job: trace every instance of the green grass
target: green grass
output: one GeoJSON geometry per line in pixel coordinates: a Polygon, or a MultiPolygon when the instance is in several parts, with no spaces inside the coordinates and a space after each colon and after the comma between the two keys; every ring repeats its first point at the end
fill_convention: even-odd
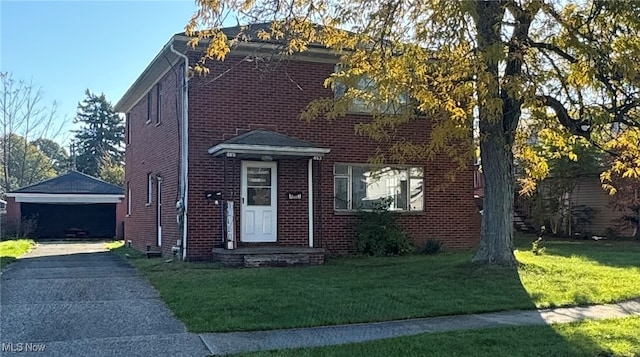
{"type": "Polygon", "coordinates": [[[31,250],[34,245],[34,241],[30,239],[16,239],[12,240],[0,241],[0,269],[4,268],[7,265],[15,261],[17,258],[31,250]]]}
{"type": "Polygon", "coordinates": [[[253,353],[242,355],[247,357],[272,356],[343,356],[348,357],[369,356],[466,356],[485,357],[503,356],[507,357],[518,356],[640,356],[640,316],[622,319],[589,321],[560,325],[525,327],[501,328],[430,334],[426,334],[354,344],[337,346],[253,353]]]}
{"type": "Polygon", "coordinates": [[[177,261],[167,263],[162,259],[138,259],[140,254],[125,248],[117,248],[118,254],[126,254],[160,292],[162,298],[177,316],[193,332],[256,330],[352,323],[517,309],[532,309],[537,307],[564,306],[620,301],[640,296],[640,242],[609,242],[569,241],[545,242],[546,254],[538,257],[529,252],[531,238],[517,240],[519,269],[485,266],[469,263],[472,253],[445,253],[432,256],[415,256],[384,258],[332,259],[324,266],[297,268],[221,269],[214,264],[188,263],[177,261]]]}

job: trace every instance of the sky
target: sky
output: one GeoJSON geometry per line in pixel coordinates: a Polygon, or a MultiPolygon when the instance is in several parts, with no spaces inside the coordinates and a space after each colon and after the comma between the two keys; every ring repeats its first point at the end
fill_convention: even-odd
{"type": "MultiPolygon", "coordinates": [[[[44,104],[58,103],[58,112],[56,120],[68,130],[76,128],[72,123],[79,102],[83,100],[85,89],[104,94],[114,106],[117,102],[171,37],[175,33],[181,32],[196,8],[194,0],[151,0],[143,1],[109,0],[85,1],[74,0],[60,1],[0,0],[0,71],[11,73],[15,80],[32,81],[35,86],[42,88],[44,104]]],[[[56,140],[67,144],[72,135],[66,134],[56,140]]]]}

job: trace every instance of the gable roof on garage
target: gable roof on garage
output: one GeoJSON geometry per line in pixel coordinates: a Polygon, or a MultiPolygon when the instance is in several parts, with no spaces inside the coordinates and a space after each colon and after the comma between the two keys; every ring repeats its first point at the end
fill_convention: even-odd
{"type": "Polygon", "coordinates": [[[63,175],[12,191],[10,193],[34,193],[57,194],[106,194],[123,195],[124,192],[122,188],[99,179],[76,171],[71,171],[63,175]]]}
{"type": "Polygon", "coordinates": [[[17,202],[61,203],[118,203],[124,196],[124,189],[89,175],[75,171],[71,171],[63,175],[12,191],[7,193],[7,197],[15,197],[17,202]]]}

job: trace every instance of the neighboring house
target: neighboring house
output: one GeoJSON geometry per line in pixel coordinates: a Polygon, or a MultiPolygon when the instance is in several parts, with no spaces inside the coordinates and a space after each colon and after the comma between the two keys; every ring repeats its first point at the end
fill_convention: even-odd
{"type": "MultiPolygon", "coordinates": [[[[526,232],[531,232],[538,228],[541,224],[545,224],[547,232],[562,235],[589,235],[606,236],[614,234],[624,237],[630,237],[634,235],[633,229],[619,229],[620,220],[625,214],[631,214],[614,208],[611,202],[612,197],[604,190],[598,173],[574,177],[573,190],[555,201],[551,200],[543,206],[537,205],[534,199],[514,193],[514,225],[516,229],[526,232]],[[549,204],[556,208],[548,208],[549,204]]],[[[477,165],[474,177],[474,196],[478,201],[478,206],[482,208],[482,200],[484,196],[484,179],[477,165]]],[[[539,183],[537,193],[549,197],[549,188],[558,187],[554,177],[549,177],[539,183]]]]}
{"type": "MultiPolygon", "coordinates": [[[[178,34],[172,37],[117,104],[116,110],[126,114],[126,181],[127,212],[125,228],[127,239],[136,249],[180,254],[184,259],[211,259],[215,250],[216,259],[226,260],[225,254],[264,253],[309,253],[311,263],[322,263],[325,254],[346,254],[354,250],[353,226],[356,212],[388,197],[403,226],[418,245],[431,238],[442,241],[446,250],[475,248],[479,238],[479,215],[473,200],[473,162],[441,191],[446,173],[456,166],[443,155],[433,159],[386,165],[376,170],[366,163],[378,150],[387,150],[391,143],[380,143],[354,133],[354,124],[370,120],[366,105],[356,106],[346,117],[331,121],[319,118],[310,123],[299,119],[300,112],[314,99],[332,97],[333,92],[322,84],[334,69],[337,58],[325,48],[311,46],[307,52],[283,61],[269,62],[274,45],[254,41],[240,43],[223,62],[209,61],[210,74],[204,77],[185,75],[190,65],[200,59],[201,49],[194,51],[187,47],[188,37],[178,34]]],[[[430,121],[421,119],[399,127],[395,138],[424,142],[429,135],[430,121]]],[[[224,29],[231,35],[237,28],[224,29]]]]}
{"type": "MultiPolygon", "coordinates": [[[[572,225],[563,228],[564,232],[568,230],[572,235],[586,235],[607,236],[613,234],[625,237],[633,236],[633,229],[620,229],[620,220],[624,215],[630,213],[615,209],[611,203],[612,197],[602,187],[599,174],[582,175],[574,179],[574,186],[573,191],[565,195],[563,204],[565,205],[567,212],[572,212],[572,225]],[[575,222],[580,219],[584,222],[575,222]]],[[[549,178],[541,183],[543,191],[546,186],[554,185],[554,178],[549,178]]]]}
{"type": "Polygon", "coordinates": [[[7,193],[7,220],[31,224],[35,224],[32,238],[112,238],[116,237],[122,239],[124,232],[124,193],[122,188],[85,174],[75,171],[71,171],[63,175],[12,191],[7,193]]]}
{"type": "Polygon", "coordinates": [[[3,200],[0,200],[0,214],[5,214],[6,212],[6,208],[7,202],[3,200]]]}

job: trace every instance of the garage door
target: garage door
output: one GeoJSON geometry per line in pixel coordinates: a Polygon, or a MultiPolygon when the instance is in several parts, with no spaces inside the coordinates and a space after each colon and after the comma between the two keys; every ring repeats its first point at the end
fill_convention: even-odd
{"type": "Polygon", "coordinates": [[[56,238],[73,237],[100,238],[114,238],[116,229],[116,204],[57,204],[23,203],[21,204],[21,214],[23,219],[33,219],[36,223],[34,238],[56,238]]]}

